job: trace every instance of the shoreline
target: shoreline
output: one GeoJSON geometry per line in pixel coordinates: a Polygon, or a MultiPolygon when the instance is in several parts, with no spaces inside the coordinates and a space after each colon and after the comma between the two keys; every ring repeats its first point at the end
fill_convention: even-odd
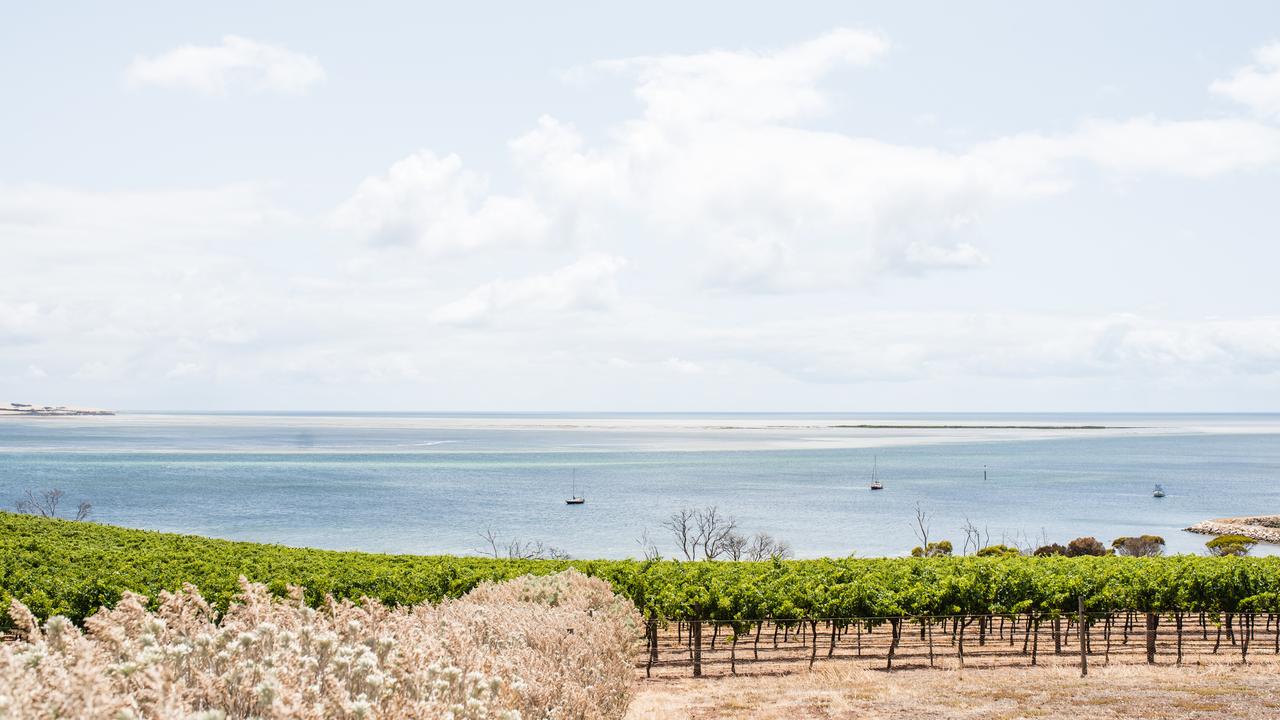
{"type": "Polygon", "coordinates": [[[1280,515],[1271,515],[1267,516],[1247,516],[1231,518],[1221,518],[1198,522],[1184,530],[1188,532],[1209,535],[1240,535],[1266,544],[1280,545],[1280,515]]]}

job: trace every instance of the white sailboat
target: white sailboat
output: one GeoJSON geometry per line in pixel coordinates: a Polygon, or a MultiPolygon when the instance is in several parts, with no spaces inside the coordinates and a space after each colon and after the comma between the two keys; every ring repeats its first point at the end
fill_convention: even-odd
{"type": "Polygon", "coordinates": [[[1157,498],[1161,498],[1165,497],[1165,492],[1163,488],[1160,484],[1155,484],[1153,492],[1153,497],[1157,498]]]}
{"type": "Polygon", "coordinates": [[[870,488],[872,490],[880,490],[884,488],[883,484],[878,477],[878,457],[873,456],[873,465],[870,488]]]}
{"type": "Polygon", "coordinates": [[[585,503],[585,497],[578,495],[576,491],[576,468],[573,472],[572,491],[571,497],[565,500],[565,503],[569,505],[580,505],[585,503]]]}

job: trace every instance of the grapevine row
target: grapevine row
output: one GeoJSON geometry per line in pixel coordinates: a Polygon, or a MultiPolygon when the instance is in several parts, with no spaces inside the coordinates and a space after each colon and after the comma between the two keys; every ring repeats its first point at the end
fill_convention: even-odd
{"type": "Polygon", "coordinates": [[[306,587],[308,601],[317,603],[328,593],[340,598],[375,597],[392,604],[410,604],[460,596],[483,581],[556,572],[570,566],[606,580],[651,620],[748,624],[764,619],[788,623],[821,618],[917,618],[1035,612],[1050,616],[1075,612],[1082,596],[1089,611],[1280,612],[1280,558],[1174,556],[1159,558],[1091,557],[963,557],[712,562],[574,560],[553,561],[441,556],[408,556],[314,550],[218,540],[0,513],[0,608],[7,608],[11,598],[18,598],[40,616],[63,614],[78,622],[130,590],[150,596],[191,583],[216,604],[225,605],[237,591],[237,578],[243,575],[283,593],[290,584],[306,587]]]}

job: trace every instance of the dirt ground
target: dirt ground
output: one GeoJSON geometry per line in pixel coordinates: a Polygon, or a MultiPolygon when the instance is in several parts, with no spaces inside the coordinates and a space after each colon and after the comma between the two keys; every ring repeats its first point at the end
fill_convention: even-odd
{"type": "Polygon", "coordinates": [[[1274,663],[1172,667],[1168,665],[1118,665],[1090,668],[1089,676],[1081,679],[1078,668],[1063,665],[1058,667],[909,670],[889,673],[850,661],[833,660],[816,665],[814,669],[746,676],[668,677],[640,680],[637,696],[627,716],[629,720],[668,718],[744,718],[759,720],[814,718],[887,719],[981,718],[985,719],[1066,718],[1073,720],[1140,718],[1144,720],[1198,718],[1280,718],[1280,676],[1274,663]]]}

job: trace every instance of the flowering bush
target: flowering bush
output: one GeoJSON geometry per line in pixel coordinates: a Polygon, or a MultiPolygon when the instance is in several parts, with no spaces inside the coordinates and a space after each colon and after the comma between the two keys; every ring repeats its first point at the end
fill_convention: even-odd
{"type": "Polygon", "coordinates": [[[301,588],[293,587],[286,598],[273,597],[264,586],[241,580],[241,593],[220,619],[194,586],[160,595],[156,609],[148,611],[145,597],[128,592],[113,609],[100,611],[87,620],[83,632],[64,617],[53,616],[42,627],[28,609],[15,600],[8,611],[24,640],[0,645],[0,718],[409,718],[621,718],[630,700],[633,669],[630,661],[643,624],[632,603],[614,595],[607,583],[570,570],[551,576],[518,578],[501,584],[483,584],[459,600],[394,608],[366,599],[359,604],[329,600],[317,610],[305,606],[301,588]]]}

